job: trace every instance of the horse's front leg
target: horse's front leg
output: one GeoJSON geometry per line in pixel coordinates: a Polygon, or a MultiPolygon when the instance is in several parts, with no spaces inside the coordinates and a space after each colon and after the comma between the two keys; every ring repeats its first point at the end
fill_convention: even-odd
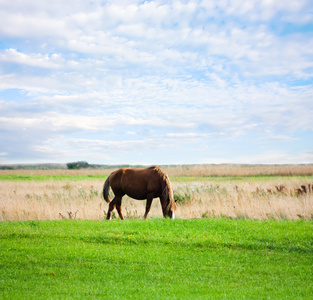
{"type": "Polygon", "coordinates": [[[150,210],[153,198],[153,195],[148,195],[146,204],[146,208],[144,216],[144,219],[147,219],[148,214],[150,210]]]}

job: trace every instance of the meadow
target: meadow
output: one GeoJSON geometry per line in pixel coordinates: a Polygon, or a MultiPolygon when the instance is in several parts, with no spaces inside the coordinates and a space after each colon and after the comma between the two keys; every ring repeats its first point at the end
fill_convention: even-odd
{"type": "Polygon", "coordinates": [[[104,221],[84,220],[0,222],[0,299],[151,299],[310,299],[313,293],[312,269],[313,261],[313,221],[269,220],[265,221],[247,220],[214,219],[172,220],[160,218],[155,218],[145,221],[136,219],[104,221]]]}
{"type": "MultiPolygon", "coordinates": [[[[237,219],[255,219],[262,220],[273,219],[277,220],[284,219],[296,220],[300,219],[311,220],[313,216],[313,165],[283,166],[214,165],[213,165],[196,165],[192,166],[175,166],[163,167],[164,171],[170,176],[175,197],[178,201],[179,205],[176,216],[183,219],[223,217],[237,219]]],[[[104,181],[113,169],[85,169],[81,170],[0,170],[0,221],[53,220],[67,218],[72,218],[102,220],[109,205],[102,200],[102,189],[104,181]]],[[[139,218],[144,215],[145,201],[137,201],[124,196],[123,201],[123,210],[126,218],[139,218]]],[[[162,216],[159,200],[155,198],[149,217],[158,217],[162,216]]]]}
{"type": "Polygon", "coordinates": [[[125,220],[114,219],[110,221],[103,221],[108,204],[103,201],[101,192],[104,181],[113,170],[0,170],[0,299],[7,299],[165,299],[309,299],[313,293],[312,267],[313,263],[313,201],[312,197],[313,165],[291,166],[206,166],[190,166],[162,167],[171,178],[175,197],[179,203],[176,220],[163,219],[159,202],[156,198],[147,221],[140,220],[144,212],[145,201],[138,201],[125,197],[123,204],[125,220]]]}

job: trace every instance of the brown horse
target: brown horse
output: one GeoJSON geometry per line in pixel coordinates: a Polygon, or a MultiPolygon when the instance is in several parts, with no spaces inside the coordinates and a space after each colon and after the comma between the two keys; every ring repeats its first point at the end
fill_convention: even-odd
{"type": "Polygon", "coordinates": [[[144,219],[146,219],[151,207],[152,201],[155,198],[159,197],[161,204],[164,217],[169,217],[175,219],[176,203],[173,198],[173,193],[168,176],[157,166],[146,168],[147,169],[122,168],[110,174],[104,184],[103,191],[103,196],[106,202],[109,203],[109,208],[106,219],[111,219],[113,209],[116,208],[120,218],[124,219],[121,208],[122,198],[125,194],[132,198],[139,200],[147,199],[144,219]],[[115,196],[111,202],[109,196],[109,192],[110,186],[115,196]]]}

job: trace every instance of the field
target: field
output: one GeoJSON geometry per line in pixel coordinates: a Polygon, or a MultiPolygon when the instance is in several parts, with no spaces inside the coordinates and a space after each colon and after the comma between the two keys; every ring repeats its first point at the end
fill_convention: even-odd
{"type": "Polygon", "coordinates": [[[125,220],[103,221],[108,204],[103,201],[101,192],[104,181],[113,170],[22,170],[0,171],[0,299],[158,299],[310,299],[313,293],[313,175],[313,165],[291,166],[180,166],[163,168],[170,177],[175,197],[179,202],[176,220],[163,219],[159,202],[156,198],[147,221],[140,220],[144,212],[145,201],[138,201],[125,197],[123,204],[125,220]]]}
{"type": "Polygon", "coordinates": [[[93,299],[97,298],[110,299],[310,299],[313,293],[312,269],[313,261],[313,221],[270,220],[266,221],[218,219],[171,220],[160,218],[154,218],[146,221],[130,219],[123,221],[117,219],[110,221],[70,220],[48,221],[0,222],[0,299],[93,299]]]}
{"type": "MultiPolygon", "coordinates": [[[[176,217],[186,219],[223,217],[237,219],[257,219],[261,220],[274,219],[286,219],[295,220],[300,219],[311,220],[313,216],[313,165],[285,166],[268,166],[205,165],[201,166],[186,166],[164,167],[165,172],[170,176],[175,198],[180,202],[176,217]]],[[[102,189],[104,181],[113,169],[88,170],[28,170],[0,171],[0,221],[29,220],[53,220],[65,218],[73,218],[102,220],[108,207],[102,198],[102,189]]],[[[123,203],[123,210],[126,218],[138,218],[144,215],[145,201],[136,201],[124,196],[123,203]]],[[[162,216],[159,201],[155,198],[149,217],[158,217],[162,216]]]]}

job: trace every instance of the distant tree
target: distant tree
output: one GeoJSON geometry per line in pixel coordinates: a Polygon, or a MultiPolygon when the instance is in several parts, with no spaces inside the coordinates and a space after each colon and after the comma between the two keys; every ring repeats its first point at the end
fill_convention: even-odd
{"type": "Polygon", "coordinates": [[[1,165],[0,168],[0,170],[14,170],[14,167],[10,166],[1,165]]]}
{"type": "Polygon", "coordinates": [[[88,163],[88,162],[83,161],[79,161],[77,162],[73,162],[67,163],[67,168],[70,169],[79,169],[91,167],[90,166],[88,163]]]}

